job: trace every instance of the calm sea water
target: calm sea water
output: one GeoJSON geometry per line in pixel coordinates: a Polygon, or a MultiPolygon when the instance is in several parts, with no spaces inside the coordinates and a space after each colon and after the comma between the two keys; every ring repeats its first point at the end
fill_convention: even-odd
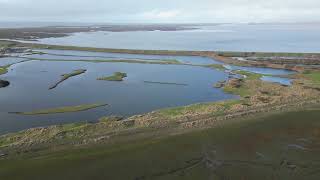
{"type": "Polygon", "coordinates": [[[40,39],[40,42],[49,44],[83,46],[89,47],[110,48],[140,49],[171,50],[212,50],[235,51],[261,51],[284,52],[320,52],[320,24],[257,24],[253,25],[243,24],[230,24],[226,25],[204,26],[197,26],[201,29],[196,30],[163,32],[159,31],[146,32],[142,31],[134,32],[100,32],[76,33],[68,37],[40,39]]]}

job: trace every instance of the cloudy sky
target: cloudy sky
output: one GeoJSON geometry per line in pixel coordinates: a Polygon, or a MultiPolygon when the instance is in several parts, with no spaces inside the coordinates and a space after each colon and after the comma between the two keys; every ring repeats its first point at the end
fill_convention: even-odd
{"type": "Polygon", "coordinates": [[[238,23],[236,22],[320,22],[320,0],[195,0],[106,0],[0,0],[0,21],[44,21],[67,22],[103,22],[124,23],[128,22],[135,23],[166,23],[209,22],[211,23],[230,22],[238,23]]]}

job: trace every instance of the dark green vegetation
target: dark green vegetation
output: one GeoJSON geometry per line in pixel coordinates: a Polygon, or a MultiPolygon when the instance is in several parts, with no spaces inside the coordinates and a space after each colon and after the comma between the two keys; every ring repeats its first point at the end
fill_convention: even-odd
{"type": "Polygon", "coordinates": [[[56,88],[59,84],[68,79],[74,76],[76,76],[82,74],[86,72],[86,70],[82,69],[78,70],[76,70],[72,72],[67,74],[63,74],[60,81],[59,81],[49,88],[50,90],[56,88]]]}
{"type": "Polygon", "coordinates": [[[138,140],[129,139],[110,145],[101,145],[92,147],[76,148],[65,150],[54,149],[26,154],[15,157],[8,157],[0,161],[0,179],[16,180],[21,179],[27,180],[48,179],[133,179],[251,179],[279,179],[284,180],[319,179],[320,158],[319,153],[320,112],[317,108],[298,112],[294,112],[255,118],[249,120],[222,125],[216,128],[180,135],[159,138],[156,131],[152,131],[150,136],[145,134],[138,140]]]}
{"type": "Polygon", "coordinates": [[[144,81],[144,83],[152,84],[156,84],[171,85],[186,86],[188,86],[188,84],[183,83],[179,83],[165,82],[150,81],[144,81]]]}
{"type": "Polygon", "coordinates": [[[29,112],[10,112],[12,113],[22,115],[35,115],[52,114],[62,113],[75,112],[84,111],[101,107],[107,106],[107,104],[100,104],[96,103],[98,104],[87,104],[75,106],[60,107],[51,109],[40,110],[29,112]]]}
{"type": "Polygon", "coordinates": [[[112,76],[97,78],[97,80],[113,81],[123,81],[124,78],[127,77],[127,74],[122,72],[115,72],[112,76]]]}

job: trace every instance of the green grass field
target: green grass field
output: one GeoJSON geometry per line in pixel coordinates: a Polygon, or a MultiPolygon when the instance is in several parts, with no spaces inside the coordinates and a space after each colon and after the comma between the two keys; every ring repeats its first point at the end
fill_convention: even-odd
{"type": "Polygon", "coordinates": [[[317,83],[320,83],[320,72],[319,71],[316,71],[312,72],[308,72],[304,75],[309,78],[313,81],[317,83]]]}
{"type": "Polygon", "coordinates": [[[319,179],[320,175],[320,147],[319,143],[320,133],[320,109],[313,109],[305,111],[279,114],[242,121],[235,122],[215,128],[187,134],[160,138],[155,137],[142,140],[132,140],[128,142],[84,148],[78,148],[61,151],[52,149],[45,152],[37,152],[7,159],[0,160],[0,179],[12,180],[19,179],[28,180],[49,179],[96,179],[176,179],[274,179],[319,179]]]}

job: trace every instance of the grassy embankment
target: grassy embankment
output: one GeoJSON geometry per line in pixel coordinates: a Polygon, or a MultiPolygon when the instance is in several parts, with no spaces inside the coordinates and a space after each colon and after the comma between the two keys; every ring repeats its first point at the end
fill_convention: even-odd
{"type": "MultiPolygon", "coordinates": [[[[209,179],[270,179],[297,180],[304,179],[317,180],[319,176],[320,159],[319,152],[319,132],[320,126],[319,119],[320,113],[319,109],[309,110],[250,118],[244,121],[222,125],[216,128],[185,134],[159,138],[158,134],[153,130],[151,136],[143,135],[137,139],[128,138],[124,141],[111,144],[79,148],[57,149],[48,149],[44,151],[36,152],[0,160],[0,178],[13,180],[62,179],[125,179],[209,179]]],[[[75,127],[70,126],[64,128],[75,129],[85,125],[79,125],[75,127]]]]}
{"type": "Polygon", "coordinates": [[[59,81],[53,85],[49,88],[50,90],[55,88],[61,83],[70,78],[74,76],[77,76],[86,72],[86,70],[82,69],[78,69],[80,70],[76,70],[72,72],[67,74],[63,74],[60,81],[59,81]]]}
{"type": "Polygon", "coordinates": [[[98,60],[74,60],[56,59],[51,59],[33,58],[26,58],[30,60],[43,61],[47,61],[64,62],[82,62],[99,63],[125,63],[142,64],[154,64],[171,65],[184,65],[184,64],[177,60],[160,60],[156,61],[140,60],[128,60],[122,59],[116,60],[118,59],[110,60],[102,60],[104,59],[98,60]]]}
{"type": "Polygon", "coordinates": [[[14,114],[25,115],[38,115],[51,114],[66,113],[73,112],[86,111],[88,110],[97,108],[106,106],[109,104],[100,104],[96,103],[98,104],[86,104],[74,106],[71,106],[61,107],[49,109],[40,110],[28,112],[10,112],[14,114]]]}
{"type": "Polygon", "coordinates": [[[112,76],[104,77],[97,78],[97,80],[112,81],[123,81],[124,78],[127,77],[127,74],[122,72],[115,72],[112,76]]]}

